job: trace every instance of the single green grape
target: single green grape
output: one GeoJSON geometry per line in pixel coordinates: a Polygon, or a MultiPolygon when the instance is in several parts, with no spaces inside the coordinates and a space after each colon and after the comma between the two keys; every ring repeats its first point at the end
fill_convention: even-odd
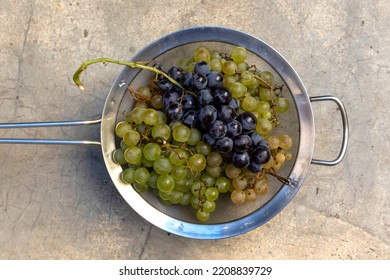
{"type": "Polygon", "coordinates": [[[215,186],[217,189],[219,193],[225,193],[229,191],[231,187],[231,184],[229,179],[225,177],[220,177],[216,179],[215,186]]]}
{"type": "Polygon", "coordinates": [[[256,127],[256,132],[260,134],[261,135],[265,135],[269,134],[272,129],[273,128],[272,123],[269,119],[263,118],[259,118],[256,127]]]}
{"type": "Polygon", "coordinates": [[[158,115],[157,111],[151,108],[148,108],[147,110],[146,108],[142,114],[141,118],[144,123],[148,125],[155,125],[158,121],[158,115]]]}
{"type": "Polygon", "coordinates": [[[257,106],[258,102],[255,98],[250,95],[246,95],[243,100],[241,104],[242,108],[248,112],[250,112],[255,111],[255,110],[257,106]]]}
{"type": "Polygon", "coordinates": [[[191,135],[189,139],[187,140],[187,144],[192,145],[190,146],[195,146],[201,139],[202,135],[199,129],[195,128],[190,128],[191,135]]]}
{"type": "Polygon", "coordinates": [[[232,58],[234,62],[239,63],[239,62],[243,62],[247,59],[248,55],[247,50],[245,48],[237,46],[238,47],[233,48],[230,53],[232,58]]]}
{"type": "Polygon", "coordinates": [[[220,176],[222,169],[220,166],[213,166],[207,165],[206,167],[206,171],[210,176],[214,178],[218,178],[220,176]]]}
{"type": "Polygon", "coordinates": [[[161,175],[163,174],[167,174],[171,172],[172,166],[172,165],[169,159],[161,157],[154,161],[153,166],[154,171],[161,175]]]}
{"type": "Polygon", "coordinates": [[[135,165],[137,165],[141,164],[142,158],[142,151],[140,148],[133,146],[134,147],[129,147],[125,150],[124,155],[124,157],[127,163],[135,165]]]}
{"type": "Polygon", "coordinates": [[[202,182],[197,181],[193,183],[190,190],[191,190],[192,195],[196,197],[202,197],[204,195],[206,188],[202,182]]]}
{"type": "Polygon", "coordinates": [[[226,74],[227,75],[234,75],[236,73],[237,65],[234,61],[228,60],[222,64],[222,72],[226,74]]]}
{"type": "Polygon", "coordinates": [[[178,142],[185,142],[189,140],[191,136],[191,130],[187,126],[180,124],[182,125],[178,125],[173,128],[172,133],[173,139],[178,142]]]}
{"type": "Polygon", "coordinates": [[[151,142],[146,144],[143,149],[143,155],[146,159],[150,161],[154,161],[158,159],[159,158],[161,154],[161,149],[159,144],[151,142]]]}
{"type": "Polygon", "coordinates": [[[205,192],[205,196],[208,201],[215,201],[217,200],[219,196],[219,192],[217,188],[213,187],[208,187],[205,192]]]}
{"type": "Polygon", "coordinates": [[[187,176],[187,168],[183,166],[173,166],[170,175],[176,180],[184,180],[187,176]]]}
{"type": "Polygon", "coordinates": [[[123,137],[123,140],[126,145],[130,147],[131,146],[136,146],[139,142],[141,138],[141,137],[138,131],[133,130],[129,130],[131,131],[126,132],[123,137]]]}
{"type": "Polygon", "coordinates": [[[115,133],[118,137],[123,138],[123,137],[127,132],[132,130],[132,128],[131,124],[126,121],[122,121],[118,123],[117,123],[115,127],[115,133]]]}
{"type": "Polygon", "coordinates": [[[212,59],[211,59],[209,63],[210,67],[211,72],[212,71],[221,72],[222,68],[222,65],[219,59],[214,58],[212,59]]]}
{"type": "Polygon", "coordinates": [[[202,206],[202,210],[205,212],[209,213],[213,212],[216,208],[216,203],[213,201],[206,200],[203,204],[202,206]]]}
{"type": "Polygon", "coordinates": [[[207,156],[211,151],[211,146],[203,141],[199,141],[196,145],[196,152],[205,156],[207,156]]]}
{"type": "Polygon", "coordinates": [[[272,89],[267,88],[263,87],[260,87],[259,92],[259,96],[261,100],[265,101],[269,101],[271,100],[273,96],[273,92],[272,89]]]}
{"type": "Polygon", "coordinates": [[[289,103],[288,99],[287,99],[283,97],[277,97],[275,101],[276,106],[275,107],[275,111],[279,113],[284,113],[288,111],[289,109],[289,103]]]}
{"type": "Polygon", "coordinates": [[[182,194],[184,195],[183,196],[180,202],[180,204],[186,206],[186,205],[190,205],[191,203],[191,198],[192,196],[190,192],[186,192],[182,194]]]}
{"type": "Polygon", "coordinates": [[[212,167],[216,167],[221,165],[223,161],[221,154],[217,152],[210,152],[207,156],[207,164],[212,167]]]}
{"type": "Polygon", "coordinates": [[[214,186],[216,178],[211,176],[211,175],[207,173],[203,173],[205,174],[202,174],[201,178],[200,178],[202,183],[206,186],[204,187],[210,187],[214,186]]]}
{"type": "Polygon", "coordinates": [[[193,57],[195,62],[203,61],[208,62],[210,61],[210,53],[209,49],[205,46],[200,46],[195,50],[194,57],[193,57]]]}
{"type": "Polygon", "coordinates": [[[158,124],[154,126],[153,126],[151,135],[152,135],[153,138],[156,139],[160,138],[166,141],[167,141],[170,139],[171,133],[171,129],[168,125],[164,123],[165,124],[158,124]]]}
{"type": "Polygon", "coordinates": [[[180,204],[180,203],[182,200],[184,194],[182,193],[184,192],[178,191],[173,190],[171,196],[169,200],[172,204],[180,204]]]}
{"type": "Polygon", "coordinates": [[[127,184],[131,184],[135,182],[134,178],[134,174],[135,170],[134,168],[125,168],[121,173],[121,178],[123,182],[127,184]]]}
{"type": "Polygon", "coordinates": [[[114,151],[112,155],[113,160],[116,164],[120,164],[120,165],[124,164],[128,163],[127,162],[124,156],[124,151],[121,149],[118,149],[114,150],[114,151]]]}
{"type": "Polygon", "coordinates": [[[179,166],[185,165],[187,160],[189,156],[188,152],[182,149],[178,148],[176,148],[170,152],[169,157],[170,162],[174,165],[179,166]]]}
{"type": "Polygon", "coordinates": [[[257,103],[255,111],[259,113],[260,114],[264,114],[262,113],[266,112],[270,111],[270,104],[266,101],[265,101],[262,100],[257,103]]]}
{"type": "Polygon", "coordinates": [[[203,211],[205,210],[199,209],[198,209],[196,213],[196,216],[198,220],[202,222],[206,222],[209,218],[210,217],[210,213],[203,211]]]}
{"type": "Polygon", "coordinates": [[[141,184],[145,184],[149,181],[150,175],[148,170],[144,167],[139,167],[141,168],[137,168],[134,172],[134,175],[133,175],[135,182],[141,184]]]}
{"type": "Polygon", "coordinates": [[[171,176],[167,174],[162,174],[164,175],[160,175],[157,180],[157,188],[162,192],[168,192],[173,190],[175,186],[175,181],[171,176]]]}
{"type": "Polygon", "coordinates": [[[228,87],[232,93],[233,98],[237,98],[236,99],[243,97],[247,91],[247,89],[242,83],[238,82],[233,82],[235,83],[231,83],[228,87]]]}
{"type": "Polygon", "coordinates": [[[148,182],[149,186],[155,189],[156,187],[157,189],[157,180],[160,175],[154,171],[153,170],[150,174],[150,176],[148,182]]]}
{"type": "Polygon", "coordinates": [[[201,154],[193,154],[188,160],[188,167],[194,172],[199,172],[205,169],[207,162],[205,157],[201,154]]]}

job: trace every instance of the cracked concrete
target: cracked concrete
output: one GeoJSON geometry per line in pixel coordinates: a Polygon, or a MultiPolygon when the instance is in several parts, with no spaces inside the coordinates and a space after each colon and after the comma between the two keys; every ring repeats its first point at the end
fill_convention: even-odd
{"type": "MultiPolygon", "coordinates": [[[[118,1],[114,4],[107,1],[14,1],[0,0],[0,122],[11,122],[90,119],[101,113],[107,92],[121,69],[111,65],[91,67],[84,78],[88,90],[82,93],[72,83],[72,75],[83,60],[96,57],[110,57],[128,60],[145,45],[168,33],[184,28],[202,25],[217,25],[238,29],[260,38],[274,47],[290,62],[299,74],[311,96],[330,94],[339,97],[347,108],[350,126],[350,142],[347,155],[341,164],[333,167],[312,166],[298,194],[282,212],[262,227],[243,235],[229,239],[208,241],[186,239],[169,234],[151,225],[131,209],[114,187],[102,159],[101,151],[96,147],[12,145],[0,144],[0,259],[390,259],[390,192],[388,185],[390,159],[388,102],[390,70],[390,39],[388,31],[390,26],[390,3],[384,0],[356,1],[224,1],[222,5],[217,1],[202,0],[190,1],[118,1]]],[[[341,140],[341,122],[334,104],[313,104],[316,128],[315,158],[330,159],[336,156],[341,140]]],[[[22,137],[99,139],[98,127],[83,128],[0,130],[0,137],[22,137]]]]}

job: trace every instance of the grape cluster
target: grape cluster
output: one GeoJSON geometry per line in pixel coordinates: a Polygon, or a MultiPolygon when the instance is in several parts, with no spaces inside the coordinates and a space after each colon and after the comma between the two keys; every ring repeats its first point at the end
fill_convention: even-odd
{"type": "MultiPolygon", "coordinates": [[[[211,52],[205,47],[200,47],[195,52],[193,57],[186,61],[184,59],[166,72],[177,84],[160,74],[156,76],[153,84],[141,87],[135,90],[129,88],[138,101],[134,109],[127,114],[124,121],[118,122],[115,131],[120,140],[120,147],[113,152],[113,160],[124,167],[121,177],[124,182],[132,185],[138,191],[145,191],[151,188],[165,203],[172,204],[191,205],[196,211],[196,216],[199,221],[207,221],[210,215],[216,208],[216,201],[221,194],[230,192],[231,201],[236,204],[253,201],[268,192],[267,170],[277,171],[292,155],[288,151],[292,144],[292,140],[288,135],[270,136],[270,132],[277,123],[276,113],[285,113],[289,106],[287,99],[274,92],[279,88],[272,85],[273,81],[272,73],[251,68],[246,62],[247,52],[244,48],[236,47],[230,52],[230,56],[221,54],[217,51],[211,52]]],[[[157,64],[156,68],[163,72],[163,67],[157,64]]]]}

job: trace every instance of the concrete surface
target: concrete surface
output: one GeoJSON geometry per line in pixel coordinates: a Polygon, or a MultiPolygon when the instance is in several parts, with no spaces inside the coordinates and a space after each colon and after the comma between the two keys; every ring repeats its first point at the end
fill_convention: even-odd
{"type": "MultiPolygon", "coordinates": [[[[0,122],[11,122],[90,119],[101,113],[107,92],[120,70],[117,66],[97,66],[85,76],[87,91],[82,93],[73,85],[71,77],[81,62],[89,58],[105,56],[127,60],[148,43],[166,34],[183,28],[202,25],[216,25],[234,28],[261,38],[281,52],[299,73],[311,96],[329,94],[339,97],[347,107],[350,124],[350,142],[346,158],[336,167],[312,166],[301,189],[291,203],[269,223],[251,232],[234,238],[211,241],[192,240],[169,235],[140,218],[118,194],[106,171],[99,147],[64,146],[0,145],[0,259],[390,259],[390,205],[388,140],[390,60],[390,2],[385,0],[351,1],[214,1],[140,1],[52,1],[32,0],[14,1],[0,0],[0,122]]],[[[315,158],[331,159],[336,156],[341,139],[341,122],[336,108],[330,104],[313,104],[317,125],[315,158]]],[[[49,137],[99,138],[99,128],[92,127],[87,129],[46,129],[0,130],[0,137],[49,137]]]]}

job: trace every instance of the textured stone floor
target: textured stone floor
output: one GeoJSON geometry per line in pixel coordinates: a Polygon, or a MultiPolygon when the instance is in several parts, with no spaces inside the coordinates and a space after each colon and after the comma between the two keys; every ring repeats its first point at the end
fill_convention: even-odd
{"type": "MultiPolygon", "coordinates": [[[[340,98],[347,108],[350,127],[350,141],[346,157],[339,165],[332,167],[312,165],[310,171],[297,195],[287,207],[267,224],[246,234],[227,239],[206,241],[189,239],[168,234],[144,220],[123,200],[110,179],[98,147],[66,146],[0,145],[0,259],[390,259],[390,190],[388,186],[389,170],[389,124],[390,36],[390,4],[387,0],[355,1],[342,0],[336,1],[177,1],[41,1],[0,1],[0,123],[12,122],[92,119],[101,114],[107,94],[120,69],[116,66],[97,66],[84,77],[89,89],[82,93],[73,85],[71,77],[81,62],[93,57],[110,57],[128,60],[145,45],[168,33],[184,28],[203,25],[224,26],[246,32],[264,40],[278,50],[296,69],[308,90],[310,96],[329,94],[340,98]]],[[[336,157],[341,141],[341,123],[338,111],[332,104],[315,103],[313,107],[316,125],[315,158],[330,159],[336,157]]],[[[83,129],[44,129],[0,130],[0,137],[78,138],[99,139],[99,130],[96,126],[83,129]]]]}

